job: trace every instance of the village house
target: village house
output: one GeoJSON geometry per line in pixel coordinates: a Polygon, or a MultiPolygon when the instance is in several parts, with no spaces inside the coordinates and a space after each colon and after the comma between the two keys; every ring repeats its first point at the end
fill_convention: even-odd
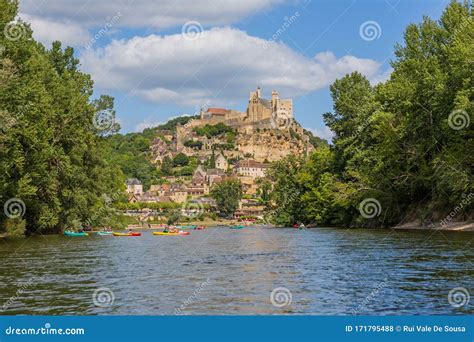
{"type": "Polygon", "coordinates": [[[137,196],[141,196],[143,193],[143,186],[141,182],[136,178],[131,178],[126,180],[127,192],[127,194],[132,194],[137,196]]]}
{"type": "Polygon", "coordinates": [[[218,154],[216,157],[215,164],[216,168],[224,171],[228,171],[227,170],[229,166],[226,158],[222,154],[218,154]]]}
{"type": "Polygon", "coordinates": [[[253,178],[253,179],[265,177],[265,173],[269,166],[269,164],[263,163],[258,162],[254,160],[242,160],[237,163],[236,168],[237,174],[241,176],[247,176],[253,178]]]}

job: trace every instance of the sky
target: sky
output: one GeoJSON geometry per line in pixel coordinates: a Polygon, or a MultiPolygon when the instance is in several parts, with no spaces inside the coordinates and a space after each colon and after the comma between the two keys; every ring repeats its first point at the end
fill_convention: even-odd
{"type": "Polygon", "coordinates": [[[322,138],[330,139],[331,133],[324,124],[322,115],[333,110],[329,87],[336,79],[354,71],[360,71],[374,84],[387,80],[392,70],[390,64],[394,57],[393,51],[396,43],[403,43],[403,33],[408,24],[421,22],[424,15],[438,19],[449,0],[289,0],[180,0],[20,0],[20,17],[31,24],[35,38],[49,47],[55,39],[66,45],[74,47],[83,71],[91,74],[95,84],[95,96],[106,94],[113,96],[118,120],[124,133],[141,131],[145,128],[157,126],[176,116],[199,114],[200,108],[219,107],[245,110],[250,92],[260,85],[264,99],[271,97],[272,90],[277,90],[282,98],[292,98],[294,102],[294,116],[300,124],[322,138]]]}

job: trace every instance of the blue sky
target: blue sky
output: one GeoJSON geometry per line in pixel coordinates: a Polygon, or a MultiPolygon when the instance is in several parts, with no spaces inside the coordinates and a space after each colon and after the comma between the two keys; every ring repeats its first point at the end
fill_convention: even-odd
{"type": "Polygon", "coordinates": [[[53,40],[57,39],[76,48],[84,70],[92,75],[96,83],[96,94],[109,94],[115,97],[117,114],[123,132],[136,131],[165,122],[169,118],[184,114],[196,114],[201,106],[216,106],[245,110],[249,93],[259,84],[265,97],[269,97],[273,89],[279,90],[281,98],[293,98],[295,118],[305,127],[325,138],[331,136],[322,120],[322,114],[333,109],[328,87],[334,80],[349,72],[357,70],[365,74],[373,84],[388,79],[394,44],[403,41],[404,28],[410,23],[419,23],[424,15],[437,19],[449,1],[434,0],[416,1],[401,0],[357,1],[350,0],[332,1],[229,0],[159,1],[133,0],[111,1],[23,0],[20,6],[20,16],[31,23],[36,38],[48,45],[53,40]]]}

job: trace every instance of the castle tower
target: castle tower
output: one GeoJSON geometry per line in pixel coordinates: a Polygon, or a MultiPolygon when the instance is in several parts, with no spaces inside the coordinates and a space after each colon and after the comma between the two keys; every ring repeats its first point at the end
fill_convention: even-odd
{"type": "Polygon", "coordinates": [[[272,111],[274,111],[274,113],[277,109],[279,97],[279,95],[277,91],[273,90],[272,92],[272,96],[271,101],[272,111]]]}

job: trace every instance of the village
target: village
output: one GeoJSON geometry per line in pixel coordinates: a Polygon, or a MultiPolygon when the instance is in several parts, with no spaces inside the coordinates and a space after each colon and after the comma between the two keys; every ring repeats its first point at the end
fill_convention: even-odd
{"type": "Polygon", "coordinates": [[[301,126],[293,119],[293,104],[291,99],[280,99],[278,92],[273,90],[271,100],[263,99],[260,87],[250,93],[246,112],[221,108],[202,108],[199,116],[182,125],[178,124],[175,130],[156,129],[156,138],[151,142],[150,151],[152,163],[165,174],[158,184],[152,184],[145,190],[141,179],[131,178],[126,180],[128,203],[140,203],[140,208],[154,207],[158,204],[176,206],[181,203],[183,213],[191,217],[196,206],[204,207],[211,212],[216,212],[215,200],[209,195],[212,187],[227,180],[238,180],[242,186],[243,197],[239,201],[239,208],[234,214],[234,218],[249,217],[262,220],[264,207],[260,201],[259,182],[266,177],[266,173],[272,162],[279,160],[289,154],[305,154],[312,151],[313,147],[301,126]]]}

